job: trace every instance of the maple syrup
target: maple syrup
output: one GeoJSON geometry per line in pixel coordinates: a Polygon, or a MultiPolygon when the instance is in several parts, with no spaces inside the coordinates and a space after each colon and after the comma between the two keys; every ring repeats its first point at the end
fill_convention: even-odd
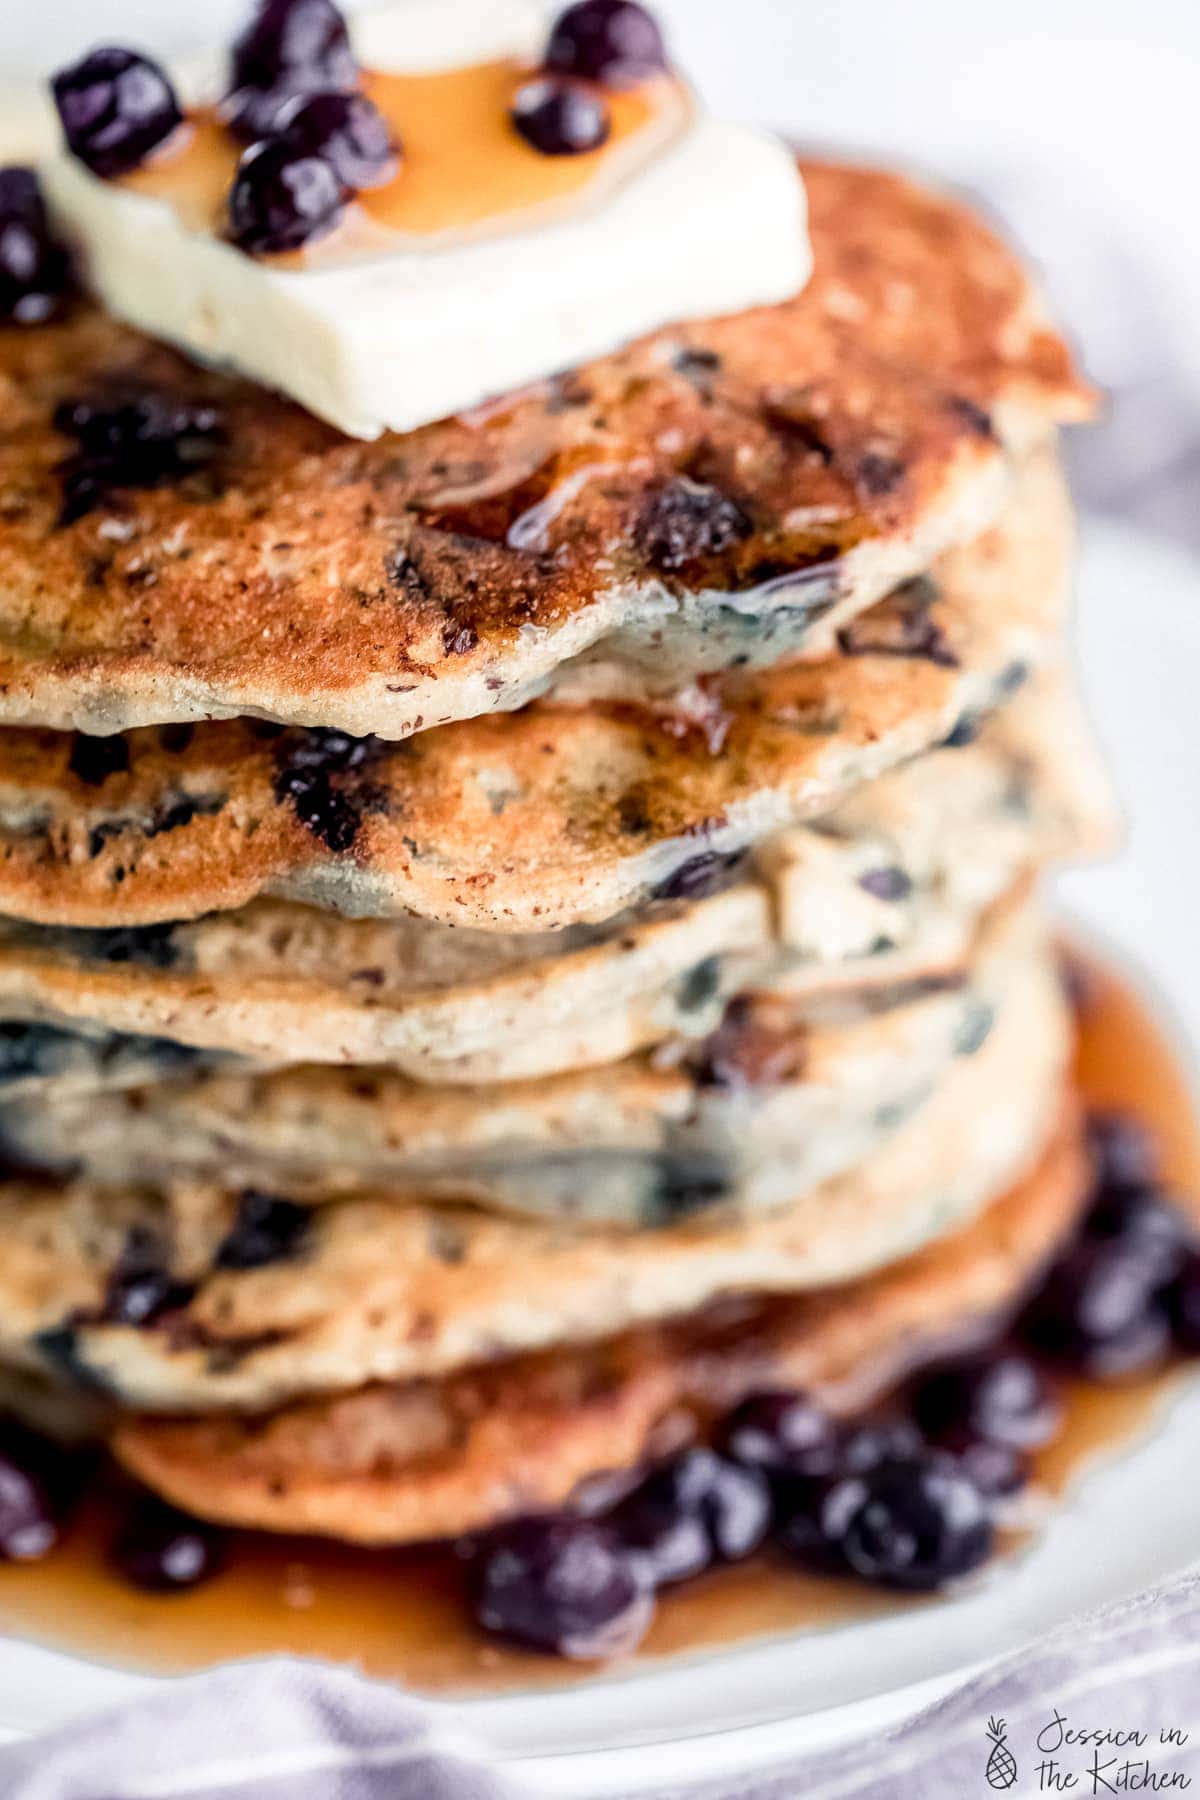
{"type": "MultiPolygon", "coordinates": [[[[548,156],[533,149],[514,129],[509,115],[514,96],[530,72],[513,61],[498,60],[429,74],[366,73],[362,90],[377,105],[403,148],[396,176],[381,187],[360,194],[339,228],[303,251],[275,261],[298,267],[325,267],[358,254],[384,251],[395,235],[420,242],[525,226],[576,201],[592,200],[667,143],[691,117],[691,103],[681,83],[667,76],[652,78],[631,89],[604,93],[612,125],[606,142],[595,150],[569,156],[548,156]]],[[[120,181],[131,191],[170,203],[190,230],[224,233],[229,194],[242,147],[214,108],[198,109],[159,154],[120,181]]]]}
{"type": "MultiPolygon", "coordinates": [[[[343,1661],[426,1692],[478,1693],[587,1679],[590,1669],[498,1646],[471,1625],[462,1568],[451,1552],[427,1548],[392,1552],[356,1550],[320,1541],[237,1534],[226,1572],[205,1586],[165,1598],[127,1587],[108,1565],[107,1549],[129,1503],[120,1476],[104,1473],[74,1520],[60,1549],[41,1563],[0,1567],[0,1630],[105,1661],[157,1672],[178,1672],[230,1658],[282,1651],[343,1661]]],[[[1123,980],[1089,961],[1081,1010],[1077,1076],[1087,1103],[1136,1115],[1152,1128],[1160,1145],[1164,1176],[1178,1195],[1200,1197],[1200,1130],[1186,1073],[1144,1002],[1123,980]]],[[[656,1620],[638,1655],[643,1659],[718,1648],[760,1637],[851,1622],[908,1607],[937,1605],[937,1599],[893,1597],[851,1580],[809,1576],[772,1553],[660,1594],[656,1620]]],[[[1097,1459],[1114,1454],[1147,1432],[1183,1371],[1171,1371],[1112,1387],[1067,1381],[1064,1429],[1036,1458],[1035,1490],[1061,1498],[1097,1459]]]]}

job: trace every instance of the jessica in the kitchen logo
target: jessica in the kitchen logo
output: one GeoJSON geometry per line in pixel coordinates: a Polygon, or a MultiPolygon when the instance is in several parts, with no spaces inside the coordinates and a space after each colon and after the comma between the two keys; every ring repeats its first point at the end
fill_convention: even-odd
{"type": "Polygon", "coordinates": [[[1055,1707],[1037,1732],[1032,1751],[1017,1744],[1022,1756],[1020,1766],[1004,1719],[989,1717],[986,1727],[988,1748],[984,1772],[988,1789],[1001,1792],[1086,1795],[1091,1796],[1184,1792],[1193,1786],[1193,1776],[1180,1764],[1192,1761],[1190,1733],[1181,1726],[1165,1725],[1156,1730],[1125,1728],[1115,1724],[1073,1720],[1055,1707]]]}

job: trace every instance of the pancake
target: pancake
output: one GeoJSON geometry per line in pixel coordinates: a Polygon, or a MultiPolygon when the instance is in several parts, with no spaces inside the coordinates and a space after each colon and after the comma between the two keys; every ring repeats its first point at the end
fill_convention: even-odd
{"type": "Polygon", "coordinates": [[[258,387],[200,367],[83,306],[62,324],[1,334],[0,722],[106,733],[142,725],[242,715],[393,737],[527,702],[564,663],[595,656],[621,667],[621,693],[650,693],[702,670],[826,644],[851,616],[991,522],[1005,494],[1009,460],[1091,406],[1018,261],[960,204],[879,172],[813,165],[807,169],[817,275],[788,305],[659,333],[622,352],[462,417],[368,445],[350,440],[258,387]]]}
{"type": "Polygon", "coordinates": [[[708,1424],[752,1392],[776,1385],[806,1389],[834,1410],[857,1409],[884,1393],[902,1371],[989,1328],[1021,1299],[1074,1224],[1088,1196],[1088,1169],[1075,1109],[1066,1103],[1041,1161],[970,1223],[899,1263],[847,1286],[793,1298],[731,1301],[663,1327],[644,1328],[596,1344],[486,1364],[434,1381],[374,1385],[256,1417],[135,1418],[119,1421],[112,1441],[119,1459],[143,1482],[192,1514],[234,1525],[381,1545],[453,1536],[571,1502],[591,1478],[632,1470],[704,1433],[708,1424]]]}
{"type": "Polygon", "coordinates": [[[1056,461],[1048,452],[1026,463],[1005,521],[852,623],[826,659],[772,670],[733,671],[666,713],[625,703],[535,704],[520,713],[463,722],[398,745],[233,721],[97,741],[38,731],[0,731],[0,909],[25,920],[91,928],[164,922],[242,905],[267,892],[360,916],[407,912],[464,927],[516,933],[603,920],[647,898],[689,896],[726,860],[777,830],[830,810],[858,785],[927,750],[1000,701],[1056,650],[1066,608],[1071,539],[1069,504],[1056,461]]]}
{"type": "Polygon", "coordinates": [[[968,743],[931,753],[862,788],[831,815],[768,840],[722,891],[705,898],[657,902],[602,926],[506,937],[412,920],[352,921],[292,903],[265,900],[181,926],[105,932],[59,931],[0,920],[0,1015],[155,1035],[267,1062],[390,1064],[414,1080],[443,1084],[529,1079],[622,1058],[674,1035],[696,1037],[713,1030],[730,996],[753,983],[781,986],[816,1010],[842,991],[882,990],[962,973],[982,916],[1029,868],[1106,848],[1113,832],[1109,788],[1075,699],[1054,670],[1029,684],[968,743]]]}
{"type": "Polygon", "coordinates": [[[13,1181],[0,1191],[0,1361],[40,1370],[143,1411],[262,1410],[303,1394],[352,1388],[373,1380],[430,1376],[495,1356],[602,1338],[642,1323],[691,1312],[728,1292],[791,1292],[831,1285],[884,1266],[955,1227],[1028,1167],[1050,1127],[1070,1050],[1070,1023],[1057,981],[1033,966],[978,1055],[961,1061],[930,1099],[872,1158],[785,1208],[729,1223],[693,1217],[654,1231],[590,1231],[371,1193],[308,1208],[257,1193],[182,1183],[165,1192],[98,1189],[80,1181],[57,1189],[13,1181]]]}
{"type": "Polygon", "coordinates": [[[64,1103],[79,1095],[88,1096],[167,1081],[226,1064],[230,1059],[163,1038],[93,1030],[67,1029],[20,1020],[0,1020],[0,1113],[7,1102],[44,1104],[50,1096],[64,1103]]]}
{"type": "Polygon", "coordinates": [[[198,1176],[311,1202],[374,1185],[474,1202],[495,1209],[589,1225],[656,1226],[698,1212],[748,1216],[791,1200],[864,1159],[925,1102],[959,1056],[977,1053],[1032,956],[1048,956],[1042,923],[1026,905],[995,920],[962,983],[901,997],[884,1009],[861,1003],[846,1019],[816,1027],[804,1024],[802,1007],[761,993],[737,998],[711,1038],[585,1072],[506,1086],[438,1088],[418,1085],[395,1073],[306,1066],[260,1075],[217,1074],[124,1091],[0,1106],[0,1152],[10,1164],[77,1175],[110,1187],[198,1176]]]}

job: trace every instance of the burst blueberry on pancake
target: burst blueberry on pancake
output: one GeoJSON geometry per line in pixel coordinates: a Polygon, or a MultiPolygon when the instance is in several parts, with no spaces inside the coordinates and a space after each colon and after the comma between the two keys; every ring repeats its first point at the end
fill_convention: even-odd
{"type": "Polygon", "coordinates": [[[515,714],[462,722],[397,745],[295,729],[272,734],[248,721],[207,724],[180,738],[172,727],[101,741],[19,729],[0,734],[0,904],[10,915],[86,927],[160,922],[242,905],[263,892],[318,902],[358,916],[407,910],[448,923],[498,931],[531,931],[605,919],[640,900],[693,893],[698,875],[776,831],[831,809],[855,787],[958,733],[1013,692],[1032,669],[1056,659],[1068,592],[1071,533],[1067,497],[1052,455],[1028,460],[1002,523],[845,627],[828,657],[769,670],[731,671],[705,692],[698,718],[681,701],[665,712],[614,701],[536,703],[515,714]]]}
{"type": "Polygon", "coordinates": [[[4,423],[0,444],[0,721],[107,732],[148,724],[244,714],[391,738],[527,701],[562,664],[597,655],[621,666],[621,691],[633,697],[702,670],[826,644],[851,617],[993,521],[1009,486],[1010,460],[1091,407],[1017,260],[959,204],[879,173],[815,165],[806,169],[818,273],[795,302],[653,337],[492,409],[370,445],[351,441],[255,387],[209,372],[83,308],[59,325],[0,336],[4,423]]]}
{"type": "Polygon", "coordinates": [[[685,1313],[729,1292],[795,1292],[847,1280],[909,1253],[978,1210],[1037,1157],[1059,1100],[1070,1044],[1065,1005],[1056,977],[1034,963],[1019,981],[981,1050],[961,1060],[922,1108],[871,1158],[785,1207],[731,1222],[696,1216],[653,1230],[590,1230],[373,1192],[309,1208],[262,1192],[183,1183],[164,1191],[12,1183],[0,1191],[5,1256],[0,1266],[0,1355],[150,1411],[267,1407],[304,1393],[349,1388],[374,1379],[429,1376],[492,1356],[599,1338],[637,1324],[685,1313]]]}
{"type": "Polygon", "coordinates": [[[768,841],[707,898],[661,900],[600,926],[521,936],[467,931],[410,919],[353,921],[293,903],[268,901],[176,926],[78,932],[0,923],[0,1014],[159,1036],[260,1061],[394,1065],[415,1081],[479,1083],[531,1078],[604,1063],[675,1036],[698,1037],[714,1028],[729,997],[755,981],[780,985],[814,1012],[835,1003],[841,990],[887,989],[962,973],[983,912],[1027,873],[1053,860],[1093,855],[1113,838],[1109,789],[1077,704],[1057,671],[1031,682],[970,738],[908,764],[853,794],[836,812],[768,841]]]}
{"type": "Polygon", "coordinates": [[[865,1158],[924,1103],[959,1057],[977,1053],[1044,936],[1039,918],[1020,900],[991,921],[961,979],[846,999],[844,1017],[823,1025],[805,1024],[803,1006],[761,991],[737,997],[710,1038],[578,1074],[497,1087],[423,1087],[395,1074],[299,1066],[268,1075],[217,1075],[122,1091],[0,1106],[0,1151],[12,1165],[77,1173],[108,1187],[199,1175],[316,1203],[367,1185],[388,1186],[576,1224],[653,1225],[694,1214],[746,1215],[788,1202],[865,1158]]]}
{"type": "Polygon", "coordinates": [[[561,1507],[594,1476],[635,1468],[677,1448],[750,1393],[783,1386],[810,1392],[834,1407],[861,1407],[888,1388],[897,1370],[989,1326],[1020,1300],[1072,1228],[1088,1193],[1088,1173],[1075,1111],[1068,1102],[1041,1159],[975,1219],[884,1271],[818,1294],[720,1303],[701,1313],[599,1342],[472,1367],[438,1380],[372,1385],[337,1396],[305,1400],[266,1415],[122,1420],[115,1432],[116,1453],[138,1477],[176,1503],[204,1517],[275,1531],[322,1534],[368,1544],[397,1543],[477,1530],[509,1516],[561,1507]]]}

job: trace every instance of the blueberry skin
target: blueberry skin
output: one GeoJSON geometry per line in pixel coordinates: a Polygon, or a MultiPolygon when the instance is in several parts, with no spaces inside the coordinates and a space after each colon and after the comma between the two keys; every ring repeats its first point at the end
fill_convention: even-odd
{"type": "Polygon", "coordinates": [[[751,1555],[765,1540],[772,1517],[770,1486],[759,1471],[739,1465],[704,1447],[687,1451],[656,1471],[615,1510],[608,1520],[624,1548],[652,1586],[666,1585],[699,1574],[716,1562],[734,1562],[751,1555]]]}
{"type": "Polygon", "coordinates": [[[921,1457],[886,1461],[864,1475],[849,1475],[829,1487],[820,1511],[821,1534],[851,1571],[870,1583],[910,1591],[934,1591],[963,1576],[987,1560],[994,1543],[994,1525],[984,1497],[953,1457],[928,1451],[921,1457]]]}
{"type": "Polygon", "coordinates": [[[287,120],[286,130],[289,140],[327,162],[347,190],[360,192],[388,184],[398,169],[399,147],[376,104],[362,94],[325,93],[317,94],[302,102],[287,120]]]}
{"type": "Polygon", "coordinates": [[[66,1455],[13,1422],[5,1421],[0,1427],[0,1559],[17,1562],[40,1560],[59,1543],[61,1518],[66,1500],[74,1497],[64,1476],[68,1465],[66,1455]]]}
{"type": "Polygon", "coordinates": [[[752,1396],[740,1404],[726,1420],[721,1435],[722,1449],[737,1463],[772,1474],[815,1476],[833,1474],[839,1463],[842,1437],[834,1421],[807,1395],[793,1390],[768,1390],[752,1396]]]}
{"type": "Polygon", "coordinates": [[[180,126],[183,115],[173,87],[164,71],[149,58],[118,46],[103,46],[54,76],[51,85],[68,149],[96,174],[107,179],[133,171],[180,126]]]}
{"type": "Polygon", "coordinates": [[[1167,1306],[1176,1346],[1189,1356],[1200,1355],[1200,1250],[1193,1248],[1186,1253],[1182,1264],[1167,1294],[1167,1306]]]}
{"type": "Polygon", "coordinates": [[[477,1550],[472,1573],[475,1617],[484,1630],[532,1648],[574,1660],[601,1660],[633,1649],[644,1634],[653,1616],[653,1597],[633,1562],[624,1552],[615,1534],[605,1524],[566,1515],[521,1520],[492,1534],[477,1550]]]}
{"type": "Polygon", "coordinates": [[[1090,1238],[1115,1240],[1144,1266],[1148,1281],[1165,1285],[1177,1273],[1194,1238],[1192,1228],[1182,1212],[1157,1190],[1117,1186],[1102,1191],[1087,1221],[1086,1232],[1090,1238]]]}
{"type": "Polygon", "coordinates": [[[330,163],[294,142],[285,134],[252,146],[240,160],[229,198],[229,236],[236,245],[251,254],[274,254],[298,249],[333,230],[342,215],[347,192],[330,163]]]}
{"type": "Polygon", "coordinates": [[[216,1576],[224,1565],[227,1540],[224,1533],[198,1521],[156,1499],[146,1499],[126,1520],[111,1549],[112,1564],[126,1580],[143,1591],[164,1594],[188,1590],[216,1576]]]}
{"type": "Polygon", "coordinates": [[[1162,1284],[1153,1261],[1124,1239],[1083,1239],[1056,1264],[1032,1304],[1025,1325],[1026,1334],[1039,1350],[1078,1372],[1099,1380],[1112,1379],[1149,1369],[1163,1360],[1169,1347],[1170,1333],[1162,1297],[1162,1284]]]}
{"type": "Polygon", "coordinates": [[[521,137],[537,151],[546,156],[577,155],[595,150],[608,140],[612,124],[607,107],[601,99],[583,87],[550,77],[543,77],[525,84],[517,92],[510,113],[514,127],[521,137]]]}
{"type": "Polygon", "coordinates": [[[931,1372],[918,1382],[913,1397],[914,1417],[927,1436],[940,1441],[944,1435],[958,1433],[967,1437],[1020,1450],[1035,1449],[1052,1439],[1061,1419],[1061,1408],[1036,1362],[1016,1347],[965,1357],[931,1372]]]}
{"type": "Polygon", "coordinates": [[[546,67],[560,73],[617,86],[630,86],[666,70],[667,56],[661,31],[652,16],[633,0],[584,0],[567,8],[553,26],[545,58],[546,67]]]}
{"type": "Polygon", "coordinates": [[[69,261],[63,248],[52,238],[39,184],[33,170],[21,167],[0,168],[0,319],[20,326],[44,323],[59,310],[70,281],[69,261]]]}
{"type": "Polygon", "coordinates": [[[351,50],[345,18],[332,0],[261,0],[248,25],[234,43],[231,60],[231,90],[283,88],[292,92],[348,91],[357,84],[359,71],[351,50]]]}

